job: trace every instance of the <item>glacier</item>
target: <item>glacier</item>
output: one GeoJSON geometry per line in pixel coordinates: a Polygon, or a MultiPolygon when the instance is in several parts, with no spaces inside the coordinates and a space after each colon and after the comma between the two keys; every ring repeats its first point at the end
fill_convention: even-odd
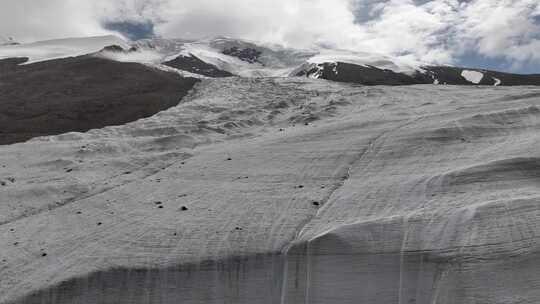
{"type": "Polygon", "coordinates": [[[423,85],[403,86],[365,86],[304,78],[234,78],[204,79],[177,105],[147,118],[122,125],[36,138],[24,143],[0,146],[0,303],[131,303],[373,303],[420,304],[537,303],[540,299],[539,243],[536,234],[539,228],[540,134],[540,89],[536,87],[448,86],[423,85]]]}

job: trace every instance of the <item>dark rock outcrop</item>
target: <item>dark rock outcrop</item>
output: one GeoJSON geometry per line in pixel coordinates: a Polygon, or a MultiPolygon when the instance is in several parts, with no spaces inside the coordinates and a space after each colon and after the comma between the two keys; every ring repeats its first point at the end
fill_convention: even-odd
{"type": "Polygon", "coordinates": [[[115,45],[112,45],[104,47],[102,51],[115,52],[125,52],[125,51],[121,46],[115,45]]]}
{"type": "Polygon", "coordinates": [[[222,53],[226,55],[232,56],[238,58],[243,61],[250,63],[260,63],[259,58],[262,54],[262,52],[258,50],[251,48],[247,48],[241,49],[237,47],[232,47],[232,48],[224,50],[222,53]]]}
{"type": "Polygon", "coordinates": [[[214,65],[205,62],[193,55],[189,56],[179,56],[173,60],[169,61],[163,63],[164,65],[188,72],[205,76],[210,77],[230,77],[234,75],[229,72],[220,69],[214,65]]]}

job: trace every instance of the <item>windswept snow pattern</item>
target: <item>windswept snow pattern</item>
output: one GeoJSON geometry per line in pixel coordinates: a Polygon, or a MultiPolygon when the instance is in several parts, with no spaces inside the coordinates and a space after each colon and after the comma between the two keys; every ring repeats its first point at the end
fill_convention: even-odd
{"type": "Polygon", "coordinates": [[[465,78],[468,81],[475,84],[479,84],[482,80],[484,78],[484,74],[480,72],[476,71],[468,70],[464,70],[463,72],[462,70],[461,76],[465,78]]]}

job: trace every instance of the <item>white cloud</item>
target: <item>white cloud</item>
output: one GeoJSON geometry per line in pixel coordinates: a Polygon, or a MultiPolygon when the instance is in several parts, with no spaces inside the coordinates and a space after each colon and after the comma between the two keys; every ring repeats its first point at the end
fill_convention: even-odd
{"type": "Polygon", "coordinates": [[[447,0],[417,1],[409,0],[388,0],[375,2],[371,0],[355,0],[365,4],[356,6],[370,11],[362,12],[362,16],[374,16],[369,20],[360,24],[368,33],[372,44],[378,46],[385,52],[396,54],[407,53],[419,59],[430,62],[449,63],[456,61],[465,53],[474,53],[484,57],[505,59],[518,65],[524,62],[534,62],[540,65],[540,2],[536,0],[475,0],[469,1],[447,0]]]}
{"type": "Polygon", "coordinates": [[[315,43],[328,43],[349,46],[353,46],[354,42],[362,38],[362,31],[354,23],[354,14],[350,9],[348,0],[274,0],[270,1],[252,0],[230,0],[226,1],[204,0],[193,1],[171,2],[164,8],[164,19],[168,21],[155,28],[159,33],[166,36],[186,37],[190,38],[203,36],[222,35],[275,42],[288,45],[305,46],[315,43]]]}
{"type": "Polygon", "coordinates": [[[46,1],[24,0],[0,0],[0,35],[11,36],[23,41],[74,36],[100,35],[110,33],[102,27],[103,21],[148,20],[154,22],[156,33],[165,37],[196,38],[223,35],[300,47],[305,47],[315,44],[336,46],[342,48],[398,55],[435,63],[451,63],[467,52],[494,58],[504,58],[516,63],[533,61],[540,64],[540,4],[538,0],[305,0],[95,0],[50,0],[46,1]]]}
{"type": "Polygon", "coordinates": [[[25,0],[0,0],[0,35],[13,37],[19,41],[30,41],[77,36],[81,36],[100,35],[109,33],[102,28],[98,17],[91,1],[69,0],[49,0],[45,1],[25,0]]]}
{"type": "Polygon", "coordinates": [[[381,3],[373,8],[378,17],[362,24],[368,33],[371,43],[386,53],[397,54],[410,54],[418,59],[429,62],[450,62],[455,51],[449,47],[447,40],[451,34],[451,25],[455,21],[456,9],[456,1],[433,1],[419,6],[412,1],[404,0],[393,0],[381,3]]]}
{"type": "Polygon", "coordinates": [[[465,6],[461,14],[462,22],[459,27],[459,36],[464,42],[462,47],[475,49],[479,53],[491,57],[496,57],[500,56],[519,61],[535,60],[540,62],[540,26],[536,18],[540,16],[540,3],[536,0],[477,0],[465,6]]]}
{"type": "Polygon", "coordinates": [[[94,0],[93,8],[102,20],[115,21],[133,21],[150,20],[154,22],[161,22],[161,17],[164,13],[165,8],[171,0],[98,0],[94,0]]]}

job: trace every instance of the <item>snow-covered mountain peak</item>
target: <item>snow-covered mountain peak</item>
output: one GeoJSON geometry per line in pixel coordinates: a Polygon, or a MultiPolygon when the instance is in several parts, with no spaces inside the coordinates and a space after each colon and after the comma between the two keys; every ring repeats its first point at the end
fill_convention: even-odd
{"type": "MultiPolygon", "coordinates": [[[[245,77],[261,77],[294,76],[301,70],[318,64],[344,62],[354,64],[375,67],[400,72],[414,73],[418,69],[417,65],[405,63],[401,60],[382,55],[341,50],[315,49],[296,49],[221,36],[217,37],[198,40],[171,39],[157,38],[145,39],[133,42],[127,42],[117,36],[57,39],[18,45],[8,45],[0,46],[0,58],[21,57],[29,57],[28,63],[96,53],[108,46],[115,45],[127,50],[132,48],[131,52],[114,52],[102,51],[99,55],[115,61],[123,61],[158,64],[165,63],[180,58],[195,58],[206,65],[233,75],[245,77]]],[[[197,66],[186,72],[197,74],[197,66]]]]}
{"type": "Polygon", "coordinates": [[[69,38],[41,41],[16,45],[6,45],[0,46],[0,58],[25,57],[29,59],[27,63],[31,63],[62,58],[84,55],[97,52],[107,46],[113,45],[117,45],[123,48],[129,48],[130,46],[128,42],[114,35],[101,36],[78,38],[69,38]]]}
{"type": "Polygon", "coordinates": [[[239,76],[248,77],[281,76],[294,76],[300,70],[326,63],[330,64],[339,62],[372,67],[402,73],[413,74],[421,69],[422,64],[405,58],[388,56],[381,54],[343,50],[335,50],[324,48],[297,49],[276,45],[264,44],[256,42],[226,37],[214,37],[195,41],[183,40],[169,40],[160,38],[140,40],[134,43],[141,49],[151,49],[162,54],[164,62],[172,60],[180,56],[189,57],[193,56],[217,68],[239,76]]]}

